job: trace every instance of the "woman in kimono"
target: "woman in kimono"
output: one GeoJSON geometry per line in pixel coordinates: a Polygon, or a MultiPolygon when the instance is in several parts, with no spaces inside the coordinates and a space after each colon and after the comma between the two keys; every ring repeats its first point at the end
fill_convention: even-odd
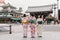
{"type": "Polygon", "coordinates": [[[28,26],[28,17],[27,19],[26,14],[24,14],[22,20],[23,32],[23,37],[26,38],[27,38],[27,34],[28,26]]]}
{"type": "Polygon", "coordinates": [[[35,36],[35,24],[36,26],[35,22],[36,24],[36,19],[33,14],[32,16],[31,14],[30,19],[30,26],[31,34],[31,38],[34,38],[35,36]]]}
{"type": "Polygon", "coordinates": [[[36,23],[37,21],[37,33],[38,37],[42,37],[42,25],[43,27],[42,23],[43,25],[43,20],[41,16],[38,16],[36,23]]]}

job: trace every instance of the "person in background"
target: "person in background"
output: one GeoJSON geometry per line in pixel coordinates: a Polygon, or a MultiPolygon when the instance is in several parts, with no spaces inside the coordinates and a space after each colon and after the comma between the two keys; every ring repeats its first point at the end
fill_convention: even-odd
{"type": "Polygon", "coordinates": [[[35,38],[35,31],[36,19],[34,15],[30,15],[30,28],[31,34],[31,38],[35,38]]]}
{"type": "Polygon", "coordinates": [[[21,23],[22,19],[21,15],[20,18],[19,22],[21,23]]]}
{"type": "Polygon", "coordinates": [[[37,33],[38,37],[42,37],[42,25],[43,27],[42,23],[43,25],[43,20],[41,16],[38,16],[36,23],[37,21],[37,33]]]}
{"type": "Polygon", "coordinates": [[[24,14],[22,20],[23,32],[23,37],[26,38],[27,38],[27,34],[28,26],[28,17],[27,19],[26,14],[24,14]]]}

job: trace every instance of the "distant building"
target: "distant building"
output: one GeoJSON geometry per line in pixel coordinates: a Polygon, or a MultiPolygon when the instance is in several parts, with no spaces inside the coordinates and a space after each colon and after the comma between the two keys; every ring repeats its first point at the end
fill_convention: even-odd
{"type": "MultiPolygon", "coordinates": [[[[31,6],[31,7],[28,7],[28,10],[26,10],[26,13],[30,13],[30,15],[35,15],[36,19],[39,15],[43,17],[43,20],[47,16],[51,14],[53,14],[53,13],[56,14],[55,10],[56,10],[56,5],[54,4],[54,6],[53,5],[44,5],[44,6],[31,6]],[[53,8],[53,7],[55,7],[53,8]],[[54,9],[54,10],[53,10],[54,9]]],[[[55,16],[54,16],[55,17],[55,16]]]]}
{"type": "Polygon", "coordinates": [[[30,15],[35,15],[36,19],[40,14],[42,17],[42,14],[44,19],[47,15],[48,15],[52,13],[53,13],[52,7],[53,9],[52,5],[46,5],[44,6],[36,6],[28,7],[28,11],[27,9],[26,13],[30,13],[30,15]]]}
{"type": "Polygon", "coordinates": [[[16,7],[15,7],[8,3],[9,4],[5,4],[0,6],[2,9],[1,11],[0,9],[0,24],[1,22],[6,23],[12,20],[14,20],[15,17],[16,19],[15,20],[19,18],[21,18],[19,17],[23,14],[18,10],[16,10],[16,7]]]}

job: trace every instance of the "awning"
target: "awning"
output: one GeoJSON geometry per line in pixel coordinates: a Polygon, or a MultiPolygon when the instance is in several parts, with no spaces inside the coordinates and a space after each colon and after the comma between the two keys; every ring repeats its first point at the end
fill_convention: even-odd
{"type": "Polygon", "coordinates": [[[13,20],[21,20],[21,18],[10,18],[13,20]]]}

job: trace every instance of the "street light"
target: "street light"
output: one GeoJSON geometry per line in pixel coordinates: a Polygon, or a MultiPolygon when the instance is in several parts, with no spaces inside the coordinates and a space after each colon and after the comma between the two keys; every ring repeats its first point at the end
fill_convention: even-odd
{"type": "Polygon", "coordinates": [[[58,16],[59,4],[59,0],[57,0],[57,3],[54,3],[53,6],[53,13],[56,21],[57,20],[58,22],[58,16]]]}
{"type": "Polygon", "coordinates": [[[57,0],[57,18],[58,20],[58,16],[59,4],[59,0],[57,0]]]}
{"type": "Polygon", "coordinates": [[[59,4],[59,0],[56,1],[58,2],[53,5],[54,12],[54,16],[58,21],[58,16],[59,4]]]}

